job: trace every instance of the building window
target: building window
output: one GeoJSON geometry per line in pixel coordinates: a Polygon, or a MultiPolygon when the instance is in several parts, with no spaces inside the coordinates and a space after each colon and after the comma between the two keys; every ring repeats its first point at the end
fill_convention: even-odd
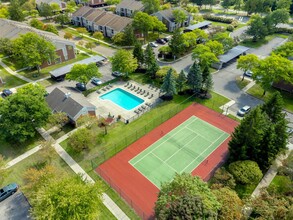
{"type": "Polygon", "coordinates": [[[114,34],[114,30],[112,28],[111,33],[114,34]]]}

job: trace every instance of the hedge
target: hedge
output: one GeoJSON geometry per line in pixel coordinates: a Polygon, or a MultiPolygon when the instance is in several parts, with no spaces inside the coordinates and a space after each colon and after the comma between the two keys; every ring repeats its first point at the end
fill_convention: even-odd
{"type": "Polygon", "coordinates": [[[276,27],[275,29],[275,33],[284,33],[293,34],[293,28],[289,29],[291,28],[276,27]]]}
{"type": "Polygon", "coordinates": [[[236,20],[232,18],[229,18],[216,16],[209,14],[204,14],[203,17],[204,19],[212,21],[220,22],[230,24],[234,21],[236,20]]]}

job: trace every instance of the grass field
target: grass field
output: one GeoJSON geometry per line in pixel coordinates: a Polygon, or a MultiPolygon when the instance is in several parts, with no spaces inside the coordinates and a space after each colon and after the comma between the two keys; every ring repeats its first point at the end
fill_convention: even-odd
{"type": "Polygon", "coordinates": [[[192,115],[190,118],[168,133],[166,134],[160,139],[130,161],[130,162],[135,168],[155,185],[159,188],[162,182],[168,182],[172,180],[175,173],[191,172],[201,163],[225,140],[229,137],[229,134],[192,115]]]}
{"type": "Polygon", "coordinates": [[[1,90],[5,88],[11,88],[22,85],[26,83],[25,81],[14,76],[9,73],[1,66],[0,67],[0,77],[5,83],[1,85],[0,84],[0,88],[1,90]]]}

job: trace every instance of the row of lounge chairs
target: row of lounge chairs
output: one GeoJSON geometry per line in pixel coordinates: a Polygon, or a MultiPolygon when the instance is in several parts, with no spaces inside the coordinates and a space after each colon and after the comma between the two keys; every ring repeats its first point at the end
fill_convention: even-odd
{"type": "MultiPolygon", "coordinates": [[[[103,90],[104,92],[111,89],[112,88],[114,87],[110,84],[109,84],[107,85],[100,90],[103,90]]],[[[95,91],[99,94],[102,92],[99,90],[95,91]]]]}
{"type": "Polygon", "coordinates": [[[137,109],[133,111],[137,114],[139,114],[140,112],[144,112],[147,108],[151,108],[152,104],[150,103],[144,103],[146,104],[141,106],[137,109]]]}
{"type": "Polygon", "coordinates": [[[143,89],[136,85],[134,85],[131,83],[128,82],[123,86],[131,90],[132,91],[136,92],[136,93],[145,96],[143,97],[148,97],[150,99],[154,97],[154,95],[150,93],[150,92],[143,89]]]}

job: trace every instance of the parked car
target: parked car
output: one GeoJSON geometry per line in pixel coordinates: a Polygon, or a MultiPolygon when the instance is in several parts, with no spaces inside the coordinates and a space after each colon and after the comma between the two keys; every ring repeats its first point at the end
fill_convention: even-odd
{"type": "Polygon", "coordinates": [[[153,42],[148,43],[150,44],[150,46],[155,48],[159,46],[155,43],[153,42]]]}
{"type": "Polygon", "coordinates": [[[17,192],[17,191],[19,187],[16,183],[11,183],[13,184],[10,184],[0,189],[0,202],[12,195],[16,192],[17,192]]]}
{"type": "Polygon", "coordinates": [[[163,39],[160,38],[156,40],[157,43],[162,44],[166,44],[166,41],[163,39]]]}
{"type": "Polygon", "coordinates": [[[96,65],[99,67],[107,64],[108,63],[108,59],[106,58],[100,61],[96,62],[96,65]]]}
{"type": "Polygon", "coordinates": [[[113,73],[112,71],[112,75],[116,77],[119,77],[123,75],[122,73],[118,71],[114,71],[113,73]]]}
{"type": "Polygon", "coordinates": [[[238,110],[237,115],[241,116],[242,118],[245,114],[249,113],[250,109],[251,111],[251,107],[247,105],[238,110]]]}
{"type": "Polygon", "coordinates": [[[287,131],[290,137],[293,133],[293,128],[289,127],[288,126],[287,131]]]}
{"type": "Polygon", "coordinates": [[[86,87],[85,83],[82,83],[80,82],[76,84],[76,88],[81,91],[86,91],[86,87]]]}
{"type": "Polygon", "coordinates": [[[171,40],[171,36],[169,36],[162,39],[166,42],[169,42],[171,40]]]}
{"type": "Polygon", "coordinates": [[[7,89],[5,89],[2,91],[2,95],[5,97],[9,96],[13,94],[11,90],[7,89]]]}
{"type": "Polygon", "coordinates": [[[101,85],[103,82],[99,79],[95,77],[91,79],[91,83],[95,85],[101,85]]]}
{"type": "Polygon", "coordinates": [[[252,77],[253,73],[252,71],[248,70],[244,72],[244,75],[248,77],[252,77]]]}

